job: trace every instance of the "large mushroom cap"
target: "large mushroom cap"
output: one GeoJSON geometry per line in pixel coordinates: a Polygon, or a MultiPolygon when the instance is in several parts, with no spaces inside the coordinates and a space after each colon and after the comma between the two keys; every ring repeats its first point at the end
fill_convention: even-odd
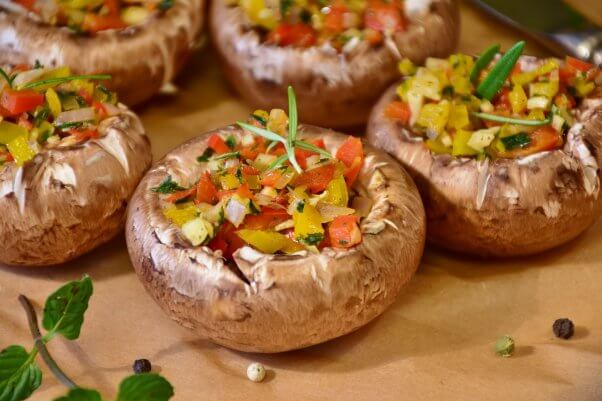
{"type": "Polygon", "coordinates": [[[403,127],[384,115],[385,107],[396,98],[396,86],[392,86],[385,93],[372,111],[367,133],[368,141],[391,154],[406,167],[415,180],[423,198],[426,209],[429,241],[451,250],[485,256],[507,257],[537,253],[560,245],[576,237],[594,223],[602,212],[599,167],[602,163],[602,102],[599,98],[586,100],[579,111],[578,122],[570,131],[564,149],[544,152],[521,158],[478,161],[470,158],[454,158],[448,155],[435,155],[426,147],[421,139],[415,137],[403,127]]]}
{"type": "MultiPolygon", "coordinates": [[[[370,215],[362,221],[363,243],[347,252],[327,248],[319,254],[287,255],[265,255],[245,246],[235,253],[236,267],[225,264],[223,259],[206,247],[192,247],[161,213],[159,196],[150,190],[161,183],[169,173],[178,182],[191,184],[201,175],[201,167],[195,160],[204,151],[211,132],[200,136],[176,148],[150,170],[138,187],[129,207],[126,232],[128,247],[133,264],[146,289],[171,318],[205,338],[233,349],[256,352],[278,352],[310,346],[351,332],[378,316],[389,306],[417,268],[423,250],[425,230],[424,212],[417,190],[408,175],[387,155],[370,147],[366,148],[366,161],[355,188],[374,201],[370,215]]],[[[308,138],[321,136],[330,150],[338,148],[346,136],[310,126],[300,126],[299,135],[308,138]]],[[[233,126],[214,131],[241,136],[242,131],[233,126]]]]}
{"type": "Polygon", "coordinates": [[[103,120],[98,128],[101,137],[81,144],[43,150],[31,161],[19,168],[14,162],[0,167],[0,208],[2,215],[0,222],[0,263],[35,266],[59,264],[75,258],[110,240],[122,229],[128,200],[142,176],[151,164],[150,144],[138,117],[121,105],[121,113],[103,120]]]}
{"type": "Polygon", "coordinates": [[[113,78],[107,85],[120,94],[120,100],[131,106],[143,102],[159,91],[164,84],[170,82],[182,68],[189,55],[198,42],[202,32],[204,0],[176,0],[173,7],[163,13],[152,16],[145,23],[118,30],[105,30],[91,36],[78,35],[67,28],[48,25],[34,19],[35,15],[18,12],[16,8],[0,4],[0,65],[9,64],[21,64],[33,65],[38,61],[45,66],[69,66],[75,74],[102,73],[112,74],[113,78]]]}
{"type": "Polygon", "coordinates": [[[426,6],[425,13],[418,10],[410,15],[410,23],[407,31],[396,34],[393,39],[396,45],[373,48],[360,46],[351,53],[339,54],[331,48],[315,47],[304,49],[267,45],[262,42],[258,33],[246,26],[244,12],[240,7],[230,7],[225,0],[216,0],[211,3],[209,24],[212,39],[222,62],[222,69],[234,88],[254,106],[267,110],[278,107],[284,108],[287,103],[286,87],[291,84],[296,90],[301,119],[312,124],[331,127],[348,127],[366,123],[370,109],[385,89],[397,76],[397,52],[420,64],[429,56],[446,56],[455,48],[459,35],[459,12],[456,0],[436,0],[420,2],[426,6]],[[398,50],[392,51],[391,46],[398,50]]]}

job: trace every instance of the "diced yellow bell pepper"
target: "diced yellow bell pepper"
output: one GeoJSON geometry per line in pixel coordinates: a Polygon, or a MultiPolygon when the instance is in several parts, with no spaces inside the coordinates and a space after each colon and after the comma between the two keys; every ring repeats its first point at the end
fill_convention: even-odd
{"type": "Polygon", "coordinates": [[[193,203],[188,203],[183,205],[177,205],[171,206],[163,210],[163,215],[176,225],[180,227],[187,222],[199,216],[200,211],[193,203]]]}
{"type": "Polygon", "coordinates": [[[323,234],[324,230],[322,226],[322,219],[320,214],[315,207],[306,202],[305,203],[301,211],[295,210],[293,214],[294,230],[295,237],[300,240],[312,235],[319,234],[323,234]]]}
{"type": "Polygon", "coordinates": [[[271,109],[267,123],[267,129],[280,135],[285,136],[287,133],[288,121],[288,117],[285,111],[281,109],[271,109]]]}
{"type": "Polygon", "coordinates": [[[246,12],[250,20],[256,24],[270,30],[276,27],[277,21],[276,17],[273,12],[270,8],[266,7],[266,2],[263,0],[241,0],[240,5],[246,12]]]}
{"type": "Polygon", "coordinates": [[[554,70],[559,68],[559,65],[558,60],[554,59],[550,58],[552,59],[547,59],[543,64],[538,67],[535,71],[536,76],[540,76],[543,75],[548,74],[554,70]]]}
{"type": "Polygon", "coordinates": [[[472,85],[468,77],[461,75],[457,74],[453,74],[450,79],[450,82],[454,89],[454,93],[460,95],[470,95],[472,91],[472,85]]]}
{"type": "Polygon", "coordinates": [[[462,54],[453,54],[449,56],[449,63],[452,67],[453,71],[461,75],[468,76],[471,71],[473,67],[474,59],[470,56],[462,54]]]}
{"type": "Polygon", "coordinates": [[[436,104],[430,103],[423,106],[418,117],[417,124],[440,134],[444,129],[449,118],[450,110],[450,103],[445,100],[436,104]]]}
{"type": "Polygon", "coordinates": [[[595,83],[592,81],[588,81],[585,79],[581,77],[577,77],[575,80],[574,85],[576,92],[577,96],[582,97],[584,97],[590,94],[595,88],[595,83]]]}
{"type": "Polygon", "coordinates": [[[514,85],[517,85],[522,86],[528,84],[534,80],[537,76],[536,71],[534,70],[532,71],[519,73],[519,74],[512,75],[511,80],[514,85]]]}
{"type": "Polygon", "coordinates": [[[559,89],[559,81],[550,81],[548,82],[543,82],[531,83],[529,87],[530,95],[531,97],[538,96],[543,96],[549,99],[551,99],[555,96],[559,89]]]}
{"type": "Polygon", "coordinates": [[[279,251],[282,251],[286,253],[292,253],[304,249],[304,247],[284,235],[274,231],[263,230],[241,229],[236,232],[239,237],[248,244],[260,251],[260,252],[268,254],[273,254],[279,251]]]}
{"type": "Polygon", "coordinates": [[[508,96],[509,96],[509,100],[512,108],[513,113],[518,114],[522,112],[527,107],[527,103],[528,99],[522,86],[518,85],[514,85],[508,96]]]}
{"type": "Polygon", "coordinates": [[[428,149],[432,151],[433,153],[438,154],[451,154],[452,152],[452,148],[444,145],[439,138],[435,139],[429,139],[425,142],[428,149]]]}
{"type": "Polygon", "coordinates": [[[342,175],[331,180],[326,189],[325,194],[323,201],[336,206],[345,207],[348,205],[349,197],[346,183],[342,175]]]}
{"type": "Polygon", "coordinates": [[[45,98],[51,113],[54,118],[57,118],[60,113],[61,113],[62,109],[61,102],[58,96],[58,95],[54,89],[50,88],[48,88],[45,94],[45,98]]]}
{"type": "Polygon", "coordinates": [[[34,158],[36,153],[29,145],[28,138],[28,134],[17,137],[10,141],[7,145],[9,151],[15,160],[16,164],[20,166],[26,162],[34,158]]]}
{"type": "Polygon", "coordinates": [[[151,13],[149,9],[145,7],[135,6],[130,6],[122,9],[121,14],[121,19],[128,25],[137,25],[142,23],[146,21],[149,17],[151,13]]]}
{"type": "Polygon", "coordinates": [[[27,129],[19,125],[2,120],[0,123],[0,144],[6,145],[13,140],[18,137],[22,136],[27,137],[28,133],[27,129]]]}
{"type": "Polygon", "coordinates": [[[532,109],[529,113],[527,117],[527,119],[534,120],[544,120],[545,118],[545,114],[543,110],[538,108],[534,109],[532,109]]]}
{"type": "Polygon", "coordinates": [[[472,131],[457,130],[454,136],[453,141],[453,146],[452,155],[457,156],[470,156],[478,154],[478,151],[467,145],[473,133],[472,131]]]}
{"type": "Polygon", "coordinates": [[[398,64],[398,69],[401,75],[404,76],[412,75],[416,73],[417,69],[416,65],[409,59],[407,58],[403,58],[398,64]]]}
{"type": "Polygon", "coordinates": [[[468,107],[464,104],[452,104],[451,107],[449,118],[447,125],[448,128],[459,129],[465,128],[470,125],[470,121],[468,111],[468,107]]]}
{"type": "Polygon", "coordinates": [[[399,97],[401,99],[406,102],[408,101],[408,92],[412,86],[412,82],[413,78],[410,78],[405,80],[400,84],[398,85],[396,89],[396,93],[399,97]]]}
{"type": "Polygon", "coordinates": [[[417,73],[414,77],[411,84],[411,90],[416,93],[430,99],[437,101],[441,99],[441,91],[443,87],[437,76],[430,71],[424,68],[419,68],[417,73]]]}
{"type": "Polygon", "coordinates": [[[259,117],[265,121],[266,121],[266,123],[269,118],[269,114],[266,110],[260,109],[256,109],[252,114],[259,117]]]}
{"type": "Polygon", "coordinates": [[[223,190],[228,190],[234,189],[239,188],[241,184],[238,178],[233,174],[228,173],[219,177],[220,184],[223,190]]]}
{"type": "Polygon", "coordinates": [[[257,190],[261,189],[261,184],[260,179],[258,175],[248,175],[250,176],[246,176],[246,182],[250,189],[253,190],[257,190]]]}
{"type": "Polygon", "coordinates": [[[207,239],[212,237],[214,232],[213,225],[207,221],[202,217],[197,217],[191,220],[190,220],[183,224],[181,228],[184,236],[190,241],[193,246],[198,246],[204,243],[207,239]]]}

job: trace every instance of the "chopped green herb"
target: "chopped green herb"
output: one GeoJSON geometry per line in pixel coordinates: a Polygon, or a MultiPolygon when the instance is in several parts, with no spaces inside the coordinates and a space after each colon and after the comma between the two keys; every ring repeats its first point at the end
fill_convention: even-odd
{"type": "Polygon", "coordinates": [[[12,84],[14,77],[11,78],[1,67],[0,69],[0,76],[8,83],[9,87],[13,88],[12,87],[12,84]]]}
{"type": "Polygon", "coordinates": [[[293,5],[294,4],[294,0],[280,0],[280,15],[284,17],[288,12],[293,5]]]}
{"type": "Polygon", "coordinates": [[[32,82],[26,84],[20,89],[29,89],[41,86],[50,85],[57,85],[66,82],[77,80],[83,80],[87,79],[96,80],[109,80],[112,78],[111,75],[105,74],[87,74],[83,75],[76,75],[64,77],[50,78],[32,82]]]}
{"type": "Polygon", "coordinates": [[[44,67],[38,59],[37,60],[36,58],[35,63],[33,68],[35,69],[39,69],[44,68],[44,67]]]}
{"type": "Polygon", "coordinates": [[[314,234],[309,234],[305,237],[298,239],[302,242],[308,245],[317,245],[321,242],[322,242],[324,238],[324,234],[320,233],[312,233],[314,234]]]}
{"type": "Polygon", "coordinates": [[[454,94],[454,90],[453,86],[449,85],[446,85],[442,90],[443,97],[444,96],[453,96],[454,94]]]}
{"type": "Polygon", "coordinates": [[[47,121],[50,114],[50,110],[47,106],[43,106],[37,108],[34,113],[34,125],[37,126],[41,123],[47,121]]]}
{"type": "Polygon", "coordinates": [[[209,160],[214,153],[213,149],[211,148],[206,148],[202,155],[197,157],[197,162],[199,162],[200,163],[209,161],[209,160]]]}
{"type": "Polygon", "coordinates": [[[507,150],[511,150],[517,148],[523,148],[527,146],[531,143],[531,137],[526,133],[522,132],[508,137],[501,138],[501,140],[507,150]]]}
{"type": "Polygon", "coordinates": [[[259,207],[251,200],[249,203],[249,208],[252,215],[259,215],[261,211],[259,207]]]}
{"type": "Polygon", "coordinates": [[[168,175],[166,179],[158,186],[153,188],[152,189],[153,192],[164,194],[169,194],[186,189],[179,185],[174,181],[172,179],[171,175],[168,175]]]}
{"type": "Polygon", "coordinates": [[[235,173],[235,175],[239,182],[242,184],[244,183],[244,179],[241,168],[238,168],[235,173]]]}
{"type": "Polygon", "coordinates": [[[231,149],[234,149],[236,146],[236,139],[233,135],[229,135],[225,140],[226,145],[231,149]]]}
{"type": "Polygon", "coordinates": [[[165,11],[173,7],[174,5],[174,1],[172,0],[161,0],[158,5],[159,10],[164,11],[165,11]]]}
{"type": "Polygon", "coordinates": [[[93,123],[93,120],[82,120],[84,121],[79,121],[67,122],[57,125],[55,125],[56,128],[62,131],[66,130],[67,129],[80,128],[86,124],[91,123],[93,123]]]}
{"type": "Polygon", "coordinates": [[[493,114],[473,112],[472,115],[478,118],[485,120],[505,123],[526,126],[538,126],[547,125],[552,122],[552,114],[547,119],[543,120],[535,120],[512,118],[493,114]]]}
{"type": "Polygon", "coordinates": [[[251,117],[257,121],[264,126],[268,123],[267,122],[266,119],[256,114],[251,114],[251,117]]]}
{"type": "Polygon", "coordinates": [[[296,208],[297,212],[302,213],[304,211],[305,203],[304,201],[299,201],[297,204],[296,208]]]}

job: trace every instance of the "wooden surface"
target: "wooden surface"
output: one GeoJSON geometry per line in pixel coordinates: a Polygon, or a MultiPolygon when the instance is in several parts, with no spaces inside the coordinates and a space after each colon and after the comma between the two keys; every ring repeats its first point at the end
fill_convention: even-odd
{"type": "MultiPolygon", "coordinates": [[[[56,339],[49,346],[55,357],[79,385],[101,389],[107,400],[113,396],[120,380],[131,372],[132,360],[146,356],[175,386],[176,401],[217,400],[341,400],[486,401],[493,400],[601,401],[602,393],[602,220],[597,225],[572,243],[539,256],[502,262],[468,259],[429,248],[418,274],[392,308],[373,323],[350,335],[303,351],[269,356],[250,355],[230,351],[197,338],[168,319],[144,291],[130,265],[123,236],[68,265],[46,269],[0,268],[0,348],[15,343],[32,346],[25,317],[16,299],[19,293],[27,294],[39,305],[58,285],[87,273],[94,279],[95,290],[80,340],[73,342],[56,339]],[[576,336],[570,341],[555,340],[550,327],[557,317],[571,317],[577,325],[576,336]],[[507,360],[496,356],[492,349],[497,336],[511,334],[517,341],[517,353],[507,360]],[[244,374],[250,361],[262,361],[269,370],[267,381],[261,384],[250,383],[244,374]]],[[[221,77],[209,49],[197,55],[178,82],[182,91],[176,98],[160,97],[139,111],[151,137],[155,159],[188,138],[243,117],[250,109],[237,99],[221,77]]],[[[462,4],[463,23],[460,50],[474,54],[495,40],[506,47],[521,37],[462,4]]],[[[66,391],[44,368],[44,384],[31,400],[47,401],[66,391]]],[[[581,9],[602,19],[602,1],[574,2],[581,9]]],[[[528,45],[528,53],[546,54],[540,47],[528,45]]]]}

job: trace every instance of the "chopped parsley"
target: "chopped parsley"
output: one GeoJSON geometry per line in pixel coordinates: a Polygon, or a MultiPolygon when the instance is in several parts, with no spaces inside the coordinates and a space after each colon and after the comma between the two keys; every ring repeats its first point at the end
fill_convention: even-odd
{"type": "Polygon", "coordinates": [[[324,240],[324,234],[322,233],[311,233],[313,234],[309,234],[306,236],[298,239],[302,242],[308,245],[317,245],[324,240]]]}
{"type": "Polygon", "coordinates": [[[526,133],[522,132],[508,137],[501,138],[501,140],[507,150],[510,150],[518,148],[523,148],[527,146],[531,143],[531,137],[526,133]]]}
{"type": "Polygon", "coordinates": [[[264,126],[267,124],[267,120],[264,118],[256,114],[251,114],[251,117],[255,119],[257,121],[264,126]]]}
{"type": "Polygon", "coordinates": [[[196,160],[200,163],[209,161],[209,160],[214,153],[213,149],[208,147],[203,153],[200,157],[199,155],[196,160]]]}
{"type": "Polygon", "coordinates": [[[230,149],[234,149],[236,146],[236,137],[235,139],[233,135],[228,135],[228,136],[224,142],[226,142],[226,144],[230,149]]]}
{"type": "Polygon", "coordinates": [[[174,181],[172,179],[171,175],[168,175],[166,179],[158,186],[153,188],[152,189],[153,192],[164,194],[169,194],[177,192],[186,189],[179,185],[174,181]]]}
{"type": "Polygon", "coordinates": [[[172,0],[161,0],[158,5],[158,9],[162,11],[165,11],[173,7],[174,5],[174,1],[172,0]]]}
{"type": "Polygon", "coordinates": [[[229,153],[224,153],[215,157],[214,156],[214,160],[224,160],[233,158],[237,158],[241,155],[240,154],[239,152],[227,152],[229,153]]]}
{"type": "Polygon", "coordinates": [[[296,206],[296,210],[300,213],[302,213],[304,211],[305,203],[304,201],[299,201],[296,206]]]}

